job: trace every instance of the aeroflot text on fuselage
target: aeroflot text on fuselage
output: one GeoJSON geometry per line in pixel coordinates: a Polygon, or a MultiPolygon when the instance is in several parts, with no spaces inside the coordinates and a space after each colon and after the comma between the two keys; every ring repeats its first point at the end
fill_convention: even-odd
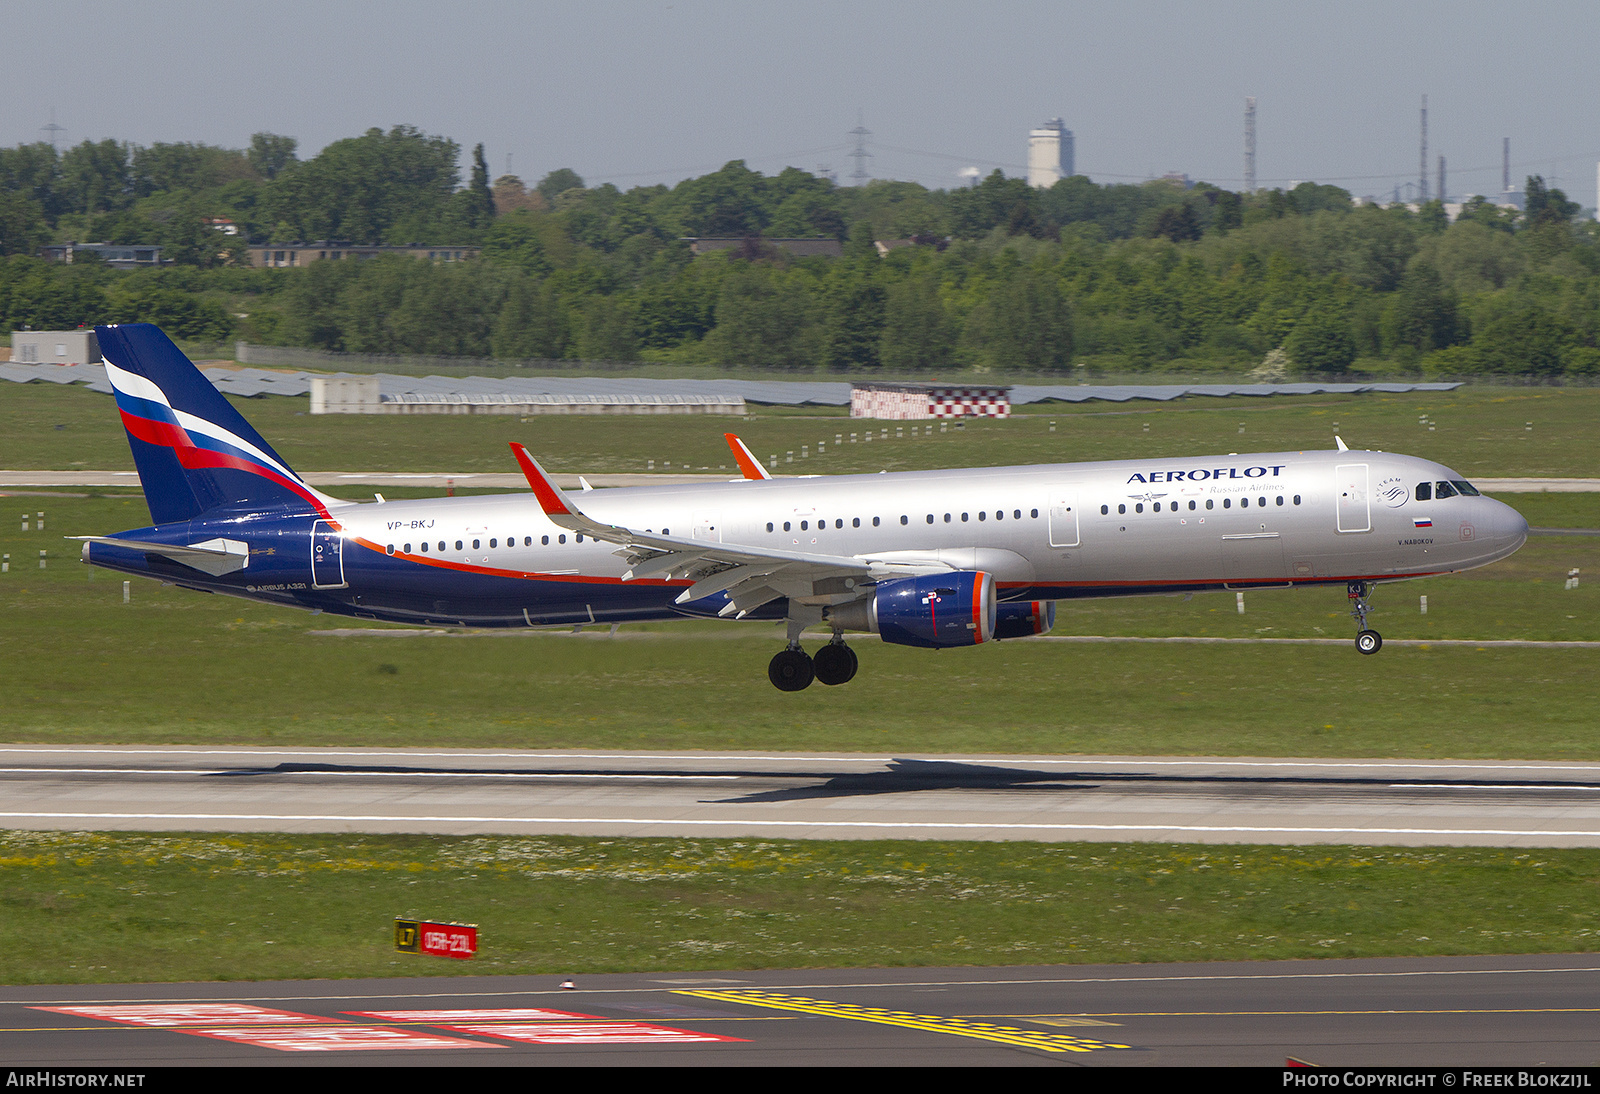
{"type": "Polygon", "coordinates": [[[1126,482],[1153,483],[1187,481],[1203,481],[1223,479],[1263,478],[1270,470],[1272,477],[1277,477],[1287,465],[1269,465],[1240,468],[1236,467],[1205,469],[1154,471],[1146,473],[1136,471],[1126,482]]]}

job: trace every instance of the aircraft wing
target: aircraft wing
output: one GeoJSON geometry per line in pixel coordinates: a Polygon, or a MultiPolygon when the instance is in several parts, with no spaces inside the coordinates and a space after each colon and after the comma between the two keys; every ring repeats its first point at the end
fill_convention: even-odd
{"type": "Polygon", "coordinates": [[[681,604],[726,592],[730,598],[719,614],[740,616],[781,596],[813,603],[843,603],[865,596],[879,580],[936,572],[947,572],[951,567],[940,563],[879,561],[871,558],[758,548],[707,540],[687,539],[604,523],[584,514],[555,484],[521,444],[511,443],[512,450],[546,516],[557,525],[604,542],[620,545],[617,554],[631,563],[623,581],[649,576],[694,581],[675,601],[681,604]]]}

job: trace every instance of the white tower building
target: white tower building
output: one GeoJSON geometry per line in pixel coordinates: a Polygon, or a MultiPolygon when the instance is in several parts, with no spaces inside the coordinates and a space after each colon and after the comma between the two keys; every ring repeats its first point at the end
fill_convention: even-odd
{"type": "Polygon", "coordinates": [[[1073,132],[1065,128],[1063,120],[1059,117],[1051,120],[1041,127],[1029,132],[1028,181],[1033,187],[1048,188],[1061,179],[1074,175],[1074,161],[1073,132]]]}

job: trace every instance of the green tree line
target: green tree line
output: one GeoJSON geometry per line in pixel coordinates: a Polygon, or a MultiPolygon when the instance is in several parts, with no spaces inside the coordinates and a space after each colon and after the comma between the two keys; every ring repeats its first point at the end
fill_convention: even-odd
{"type": "Polygon", "coordinates": [[[136,319],[157,322],[181,338],[233,339],[352,352],[665,361],[722,366],[929,375],[965,368],[1024,373],[1245,370],[1279,349],[1295,373],[1339,376],[1357,367],[1424,375],[1600,376],[1600,233],[1560,191],[1530,177],[1521,214],[1474,198],[1452,224],[1438,201],[1416,208],[1356,203],[1343,189],[1312,183],[1252,195],[1164,181],[1100,186],[1079,175],[1042,190],[995,172],[975,186],[940,190],[889,180],[848,188],[792,167],[768,177],[739,162],[671,187],[591,187],[566,168],[529,187],[510,175],[491,182],[481,144],[463,184],[457,143],[401,126],[337,142],[302,163],[292,138],[257,133],[249,149],[85,142],[57,156],[47,143],[0,150],[0,327],[47,328],[136,319]],[[479,245],[481,260],[436,265],[403,256],[268,270],[245,266],[243,239],[479,245]],[[163,244],[175,263],[161,270],[110,271],[91,264],[51,265],[33,257],[44,243],[68,238],[163,244]],[[795,257],[765,240],[798,237],[838,239],[843,257],[795,257]],[[694,257],[685,237],[736,237],[739,247],[694,257]],[[211,225],[225,216],[243,233],[225,237],[211,225]]]}

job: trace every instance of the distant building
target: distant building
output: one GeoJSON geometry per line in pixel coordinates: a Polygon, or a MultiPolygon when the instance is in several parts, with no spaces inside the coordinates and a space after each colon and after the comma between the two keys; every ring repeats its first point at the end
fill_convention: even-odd
{"type": "Polygon", "coordinates": [[[76,258],[81,261],[84,256],[93,256],[112,268],[124,269],[161,266],[161,247],[146,245],[122,245],[103,243],[78,243],[70,241],[65,243],[49,245],[42,249],[41,256],[52,262],[72,264],[76,258]]]}
{"type": "Polygon", "coordinates": [[[1061,179],[1074,175],[1074,139],[1072,131],[1066,129],[1062,118],[1054,118],[1041,127],[1031,131],[1029,135],[1028,166],[1028,184],[1040,188],[1049,188],[1061,179]]]}
{"type": "Polygon", "coordinates": [[[632,395],[617,393],[602,395],[526,395],[499,393],[447,394],[404,393],[384,396],[381,392],[379,376],[318,376],[310,378],[310,413],[314,415],[337,414],[420,414],[573,415],[643,415],[688,414],[746,415],[749,409],[742,395],[692,395],[672,394],[632,395]]]}
{"type": "Polygon", "coordinates": [[[363,260],[387,254],[403,255],[435,262],[463,261],[477,257],[482,252],[478,246],[409,244],[405,245],[359,245],[344,241],[319,240],[251,245],[248,249],[251,265],[258,267],[300,267],[319,260],[363,260]]]}
{"type": "Polygon", "coordinates": [[[1010,414],[1009,386],[976,386],[933,383],[868,382],[852,383],[851,417],[897,420],[944,419],[968,417],[1008,418],[1010,414]]]}
{"type": "Polygon", "coordinates": [[[820,256],[833,258],[842,256],[842,244],[836,239],[825,237],[804,238],[728,237],[684,237],[692,252],[696,256],[716,251],[744,248],[758,251],[769,246],[798,257],[820,256]]]}
{"type": "Polygon", "coordinates": [[[87,329],[65,331],[12,331],[11,364],[46,364],[70,365],[96,363],[102,360],[95,331],[87,329]]]}

